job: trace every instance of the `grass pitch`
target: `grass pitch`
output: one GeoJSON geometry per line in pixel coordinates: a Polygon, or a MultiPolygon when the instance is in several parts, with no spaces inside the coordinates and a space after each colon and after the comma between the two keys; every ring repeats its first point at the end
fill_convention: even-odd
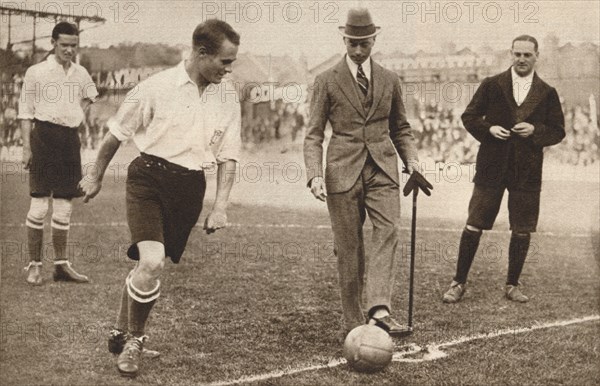
{"type": "MultiPolygon", "coordinates": [[[[107,180],[101,194],[89,205],[75,204],[70,242],[70,256],[76,268],[93,279],[90,285],[57,284],[51,281],[51,244],[44,259],[44,286],[28,287],[23,269],[28,260],[23,220],[29,204],[27,183],[3,180],[1,188],[2,225],[0,380],[3,385],[66,384],[72,385],[197,384],[221,382],[284,370],[324,364],[341,357],[339,293],[328,218],[325,207],[300,209],[253,205],[251,200],[234,200],[229,211],[229,222],[235,225],[208,237],[197,226],[180,265],[167,264],[162,280],[162,294],[154,308],[147,330],[150,337],[148,347],[161,351],[161,358],[143,361],[140,377],[132,381],[118,376],[115,357],[106,350],[107,329],[114,323],[124,277],[134,264],[125,257],[129,236],[125,222],[123,181],[107,180]]],[[[533,235],[532,247],[522,278],[531,302],[525,305],[508,302],[503,297],[509,235],[506,231],[485,233],[470,275],[469,287],[463,301],[455,305],[443,305],[440,298],[451,280],[456,261],[456,250],[464,219],[436,217],[422,210],[417,236],[415,295],[415,333],[407,339],[395,341],[399,350],[412,342],[422,347],[466,336],[599,314],[599,256],[585,232],[563,232],[559,222],[552,233],[544,232],[533,235]]],[[[254,383],[264,385],[290,385],[515,384],[595,384],[600,377],[599,363],[600,343],[598,321],[467,342],[444,349],[448,357],[416,363],[394,362],[382,372],[368,376],[350,371],[346,365],[269,378],[254,383]]],[[[409,219],[405,208],[403,241],[394,299],[395,315],[405,321],[408,285],[409,219]]],[[[208,200],[200,224],[210,208],[208,200]]],[[[365,227],[367,241],[371,232],[365,227]]],[[[309,194],[302,186],[298,191],[309,194]]]]}

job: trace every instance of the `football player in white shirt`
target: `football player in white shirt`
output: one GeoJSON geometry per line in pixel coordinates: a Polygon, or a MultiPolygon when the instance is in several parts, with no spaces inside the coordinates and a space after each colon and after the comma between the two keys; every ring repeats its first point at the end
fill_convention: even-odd
{"type": "Polygon", "coordinates": [[[28,273],[27,282],[33,285],[42,285],[41,269],[44,220],[48,211],[50,197],[53,201],[53,210],[51,223],[53,244],[55,253],[54,262],[54,281],[68,281],[82,283],[89,281],[87,277],[76,272],[71,266],[66,253],[67,241],[72,209],[72,199],[82,195],[77,186],[81,176],[80,142],[78,129],[84,118],[84,109],[97,98],[98,93],[90,76],[85,68],[73,62],[77,52],[79,37],[78,27],[68,22],[60,22],[53,28],[51,41],[54,47],[54,54],[48,56],[46,60],[30,67],[26,72],[20,98],[18,117],[21,121],[23,144],[23,163],[25,168],[30,170],[30,185],[31,205],[26,220],[28,243],[31,259],[26,269],[28,273]]]}
{"type": "Polygon", "coordinates": [[[122,142],[131,138],[142,154],[131,163],[128,172],[126,195],[128,224],[133,238],[127,256],[139,262],[125,280],[117,322],[118,326],[109,340],[109,351],[120,354],[117,360],[118,369],[122,376],[134,377],[138,374],[140,357],[145,339],[145,324],[153,305],[160,294],[160,277],[167,256],[177,264],[185,248],[189,235],[201,212],[206,185],[204,170],[217,169],[217,189],[215,203],[204,224],[205,230],[210,233],[226,226],[226,210],[241,148],[241,111],[235,90],[229,81],[223,81],[223,77],[232,71],[232,63],[236,60],[240,37],[226,22],[208,19],[194,30],[191,56],[177,67],[163,71],[142,82],[132,91],[115,116],[106,123],[110,129],[104,139],[97,158],[97,170],[84,177],[80,185],[85,194],[85,203],[101,190],[102,177],[109,163],[122,142]]]}

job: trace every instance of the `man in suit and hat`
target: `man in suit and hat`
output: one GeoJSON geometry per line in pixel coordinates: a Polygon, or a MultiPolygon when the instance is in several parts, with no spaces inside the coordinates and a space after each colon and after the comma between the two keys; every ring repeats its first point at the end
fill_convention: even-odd
{"type": "Polygon", "coordinates": [[[529,299],[523,293],[519,284],[519,279],[530,244],[530,234],[536,230],[539,212],[542,175],[543,148],[559,143],[565,136],[563,114],[557,91],[539,78],[533,69],[539,55],[537,39],[528,35],[522,35],[513,40],[511,52],[513,63],[510,69],[498,75],[484,79],[462,116],[464,126],[480,143],[474,180],[475,184],[469,207],[467,223],[460,240],[456,273],[449,289],[443,296],[444,303],[455,303],[461,300],[464,293],[468,274],[478,246],[482,231],[491,229],[498,213],[504,191],[509,190],[508,205],[510,227],[512,231],[508,253],[508,271],[505,290],[506,299],[525,304],[529,299]]]}
{"type": "Polygon", "coordinates": [[[391,317],[391,301],[395,272],[395,258],[398,245],[400,208],[398,154],[404,163],[408,172],[414,174],[418,159],[414,138],[406,118],[398,76],[375,63],[370,56],[380,27],[374,25],[367,9],[350,9],[345,27],[340,27],[347,53],[339,63],[316,77],[311,104],[310,119],[304,144],[304,154],[309,187],[316,198],[327,203],[334,236],[334,251],[337,257],[345,331],[366,323],[361,300],[364,286],[366,298],[367,322],[381,327],[392,335],[401,334],[407,329],[391,317]],[[373,225],[373,253],[366,259],[362,228],[367,213],[373,225]],[[332,135],[327,151],[325,174],[323,170],[323,147],[324,133],[327,122],[331,123],[332,135]]]}

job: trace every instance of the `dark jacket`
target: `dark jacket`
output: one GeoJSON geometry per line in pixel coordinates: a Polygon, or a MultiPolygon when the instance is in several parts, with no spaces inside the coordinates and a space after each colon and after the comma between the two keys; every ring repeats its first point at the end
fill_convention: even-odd
{"type": "Polygon", "coordinates": [[[511,69],[498,75],[484,79],[462,116],[462,120],[467,131],[481,143],[477,158],[475,184],[482,186],[505,187],[516,190],[541,191],[543,159],[543,147],[557,144],[565,137],[564,118],[558,95],[555,89],[547,84],[534,74],[531,89],[521,106],[516,105],[513,95],[511,69]],[[501,140],[493,137],[488,131],[491,126],[497,125],[509,130],[521,121],[534,125],[534,133],[526,139],[514,134],[507,140],[501,140]]]}

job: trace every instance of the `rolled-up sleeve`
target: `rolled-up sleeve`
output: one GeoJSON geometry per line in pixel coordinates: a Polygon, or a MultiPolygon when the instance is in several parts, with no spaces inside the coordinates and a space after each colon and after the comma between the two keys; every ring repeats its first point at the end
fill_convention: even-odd
{"type": "Polygon", "coordinates": [[[39,97],[36,88],[40,86],[36,84],[34,70],[31,68],[27,70],[23,80],[18,106],[18,119],[27,120],[33,120],[35,111],[34,103],[35,99],[39,97]]]}
{"type": "Polygon", "coordinates": [[[139,84],[128,92],[116,115],[110,118],[107,122],[108,130],[120,141],[125,141],[133,137],[140,128],[148,125],[152,118],[152,98],[147,89],[141,84],[139,84]]]}
{"type": "Polygon", "coordinates": [[[241,139],[241,107],[237,98],[226,98],[228,102],[224,104],[224,109],[220,127],[224,130],[222,140],[216,143],[216,149],[213,149],[217,163],[222,163],[231,160],[239,162],[242,144],[241,139]]]}
{"type": "Polygon", "coordinates": [[[88,72],[86,70],[84,74],[83,88],[82,99],[87,99],[91,101],[91,102],[95,102],[99,94],[97,90],[96,86],[88,72]]]}

